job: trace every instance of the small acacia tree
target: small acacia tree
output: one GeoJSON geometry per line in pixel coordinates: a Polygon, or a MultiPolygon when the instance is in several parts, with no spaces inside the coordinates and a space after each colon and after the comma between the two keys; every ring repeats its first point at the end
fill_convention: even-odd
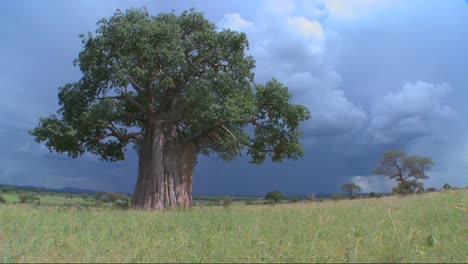
{"type": "Polygon", "coordinates": [[[442,189],[447,190],[453,189],[452,188],[452,186],[450,184],[446,183],[442,186],[442,189]]]}
{"type": "Polygon", "coordinates": [[[347,183],[342,186],[341,189],[346,192],[349,193],[350,198],[352,198],[356,192],[360,192],[361,191],[361,187],[355,183],[351,182],[349,183],[347,183]]]}
{"type": "Polygon", "coordinates": [[[192,178],[197,155],[215,153],[225,160],[230,160],[244,152],[251,156],[251,162],[258,164],[263,162],[268,155],[275,163],[287,158],[296,159],[304,154],[299,141],[302,135],[298,125],[309,117],[309,112],[304,106],[291,104],[287,87],[275,80],[262,84],[255,83],[253,71],[255,63],[252,57],[244,54],[249,45],[245,34],[229,30],[219,30],[201,14],[193,10],[184,12],[179,16],[173,13],[163,13],[153,17],[144,9],[132,9],[125,12],[118,11],[109,19],[100,20],[95,34],[82,35],[83,49],[75,62],[83,74],[82,78],[76,82],[67,84],[59,89],[59,103],[61,107],[56,115],[40,119],[39,125],[30,132],[38,142],[44,142],[50,150],[76,157],[88,152],[100,155],[103,160],[114,161],[124,159],[125,148],[129,143],[134,145],[139,156],[137,181],[131,204],[136,208],[159,209],[192,206],[192,178]],[[249,134],[246,129],[249,125],[252,129],[249,134]]]}
{"type": "Polygon", "coordinates": [[[419,189],[423,189],[423,183],[419,182],[420,179],[427,179],[426,171],[430,170],[433,164],[431,157],[409,156],[404,152],[392,150],[384,153],[382,160],[379,161],[378,167],[373,170],[373,173],[377,175],[381,175],[397,181],[398,185],[392,190],[394,193],[405,194],[412,193],[419,189]]]}
{"type": "Polygon", "coordinates": [[[265,199],[268,200],[272,201],[276,203],[280,202],[283,198],[284,200],[284,196],[281,191],[276,190],[272,190],[274,191],[269,192],[265,195],[265,199]]]}

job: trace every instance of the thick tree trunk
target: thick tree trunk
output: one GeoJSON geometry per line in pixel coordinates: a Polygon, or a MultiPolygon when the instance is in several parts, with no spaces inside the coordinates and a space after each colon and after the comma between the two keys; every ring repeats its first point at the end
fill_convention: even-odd
{"type": "Polygon", "coordinates": [[[176,131],[175,127],[162,127],[160,123],[155,122],[149,125],[146,134],[139,147],[139,160],[138,177],[132,200],[132,207],[143,209],[161,210],[169,208],[187,208],[191,206],[192,202],[192,179],[196,155],[195,146],[192,144],[184,144],[176,139],[176,131]]]}

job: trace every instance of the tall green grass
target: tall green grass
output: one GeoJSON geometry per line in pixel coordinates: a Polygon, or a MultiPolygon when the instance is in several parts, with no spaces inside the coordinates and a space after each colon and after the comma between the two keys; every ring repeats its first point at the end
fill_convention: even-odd
{"type": "Polygon", "coordinates": [[[433,193],[408,197],[390,197],[371,199],[304,203],[270,206],[256,206],[206,207],[182,211],[158,212],[126,211],[106,209],[85,209],[48,206],[12,205],[0,206],[0,261],[7,262],[468,262],[468,190],[433,193]]]}

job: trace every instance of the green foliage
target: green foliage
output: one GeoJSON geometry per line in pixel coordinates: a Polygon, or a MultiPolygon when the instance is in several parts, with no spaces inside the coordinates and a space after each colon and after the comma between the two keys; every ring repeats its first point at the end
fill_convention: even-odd
{"type": "Polygon", "coordinates": [[[210,200],[209,198],[210,205],[218,206],[222,205],[222,200],[219,198],[211,198],[210,200]]]}
{"type": "Polygon", "coordinates": [[[22,193],[18,196],[20,203],[36,203],[40,201],[40,198],[27,193],[22,193]]]}
{"type": "Polygon", "coordinates": [[[224,197],[223,196],[222,203],[224,207],[228,207],[230,206],[232,202],[232,198],[228,196],[224,197]]]}
{"type": "Polygon", "coordinates": [[[290,203],[296,203],[300,201],[301,200],[300,197],[292,197],[288,199],[290,203]]]}
{"type": "Polygon", "coordinates": [[[255,83],[253,71],[255,64],[254,58],[245,55],[249,45],[245,34],[229,30],[219,30],[200,13],[190,10],[178,16],[174,13],[162,13],[152,17],[145,9],[131,9],[125,12],[117,11],[111,18],[99,20],[95,33],[82,34],[83,48],[75,62],[83,74],[82,78],[76,82],[67,84],[59,89],[59,100],[60,108],[55,115],[40,119],[39,125],[30,131],[38,143],[44,141],[49,150],[75,157],[81,156],[86,151],[100,156],[104,160],[114,161],[123,159],[126,146],[131,142],[137,146],[154,124],[177,131],[167,136],[182,142],[196,144],[198,153],[205,155],[215,153],[225,160],[230,160],[246,151],[251,157],[251,162],[259,164],[268,156],[276,162],[286,159],[296,159],[304,154],[299,141],[302,135],[298,125],[311,116],[304,106],[292,104],[288,88],[275,79],[264,84],[255,83]],[[246,133],[248,126],[253,126],[253,134],[246,133]]]}
{"type": "Polygon", "coordinates": [[[450,184],[446,183],[445,183],[442,188],[445,190],[449,190],[453,188],[452,187],[450,184]]]}
{"type": "Polygon", "coordinates": [[[436,238],[432,235],[430,235],[427,239],[427,243],[429,247],[434,247],[437,243],[437,242],[436,238]]]}
{"type": "Polygon", "coordinates": [[[15,192],[17,190],[16,187],[12,186],[3,186],[5,187],[1,187],[1,191],[4,193],[8,193],[15,192]]]}
{"type": "Polygon", "coordinates": [[[360,192],[361,191],[361,187],[355,183],[351,182],[349,183],[344,184],[341,188],[343,191],[348,192],[350,197],[354,197],[353,196],[356,192],[360,192]]]}
{"type": "Polygon", "coordinates": [[[94,196],[95,200],[106,203],[114,203],[119,200],[126,201],[128,201],[128,197],[123,194],[115,192],[112,192],[108,193],[96,193],[94,196]]]}
{"type": "Polygon", "coordinates": [[[396,180],[398,186],[392,189],[393,193],[404,194],[408,194],[423,190],[423,183],[419,182],[420,179],[427,179],[426,171],[430,170],[434,163],[430,157],[409,156],[404,152],[392,150],[384,153],[383,157],[380,161],[377,168],[373,169],[373,174],[380,175],[396,180]]]}
{"type": "Polygon", "coordinates": [[[130,205],[130,203],[129,199],[126,199],[120,198],[116,200],[115,200],[113,204],[113,207],[120,209],[129,209],[130,205]]]}
{"type": "Polygon", "coordinates": [[[283,199],[285,198],[281,191],[276,190],[272,190],[274,191],[269,192],[265,195],[265,199],[268,201],[274,201],[272,202],[277,203],[279,202],[283,199]]]}
{"type": "Polygon", "coordinates": [[[6,203],[6,199],[0,194],[0,204],[5,204],[6,203]]]}
{"type": "Polygon", "coordinates": [[[245,205],[254,205],[255,203],[251,200],[246,200],[245,203],[245,205]]]}
{"type": "Polygon", "coordinates": [[[370,192],[369,195],[370,198],[381,198],[382,196],[382,194],[373,192],[370,192]]]}
{"type": "Polygon", "coordinates": [[[330,199],[335,200],[340,200],[345,199],[345,196],[342,194],[332,194],[334,195],[330,196],[330,199]]]}

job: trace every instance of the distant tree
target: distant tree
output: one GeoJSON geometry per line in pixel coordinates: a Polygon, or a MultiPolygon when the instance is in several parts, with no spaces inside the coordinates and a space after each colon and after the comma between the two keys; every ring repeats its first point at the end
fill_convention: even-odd
{"type": "Polygon", "coordinates": [[[342,194],[341,193],[337,194],[332,194],[334,195],[330,196],[330,199],[335,200],[341,200],[345,198],[346,197],[342,194]]]}
{"type": "Polygon", "coordinates": [[[95,199],[102,202],[107,203],[111,202],[115,202],[118,200],[128,200],[128,197],[123,194],[115,192],[110,192],[108,193],[99,193],[95,194],[95,199]]]}
{"type": "Polygon", "coordinates": [[[252,205],[255,203],[251,200],[247,200],[246,202],[245,200],[245,205],[252,205]]]}
{"type": "Polygon", "coordinates": [[[420,179],[427,179],[426,171],[430,170],[434,163],[430,157],[409,156],[404,152],[392,150],[384,153],[382,160],[379,161],[378,167],[373,170],[373,174],[380,175],[396,180],[398,184],[393,190],[395,193],[402,194],[408,194],[414,192],[423,186],[423,183],[419,182],[420,179]]]}
{"type": "Polygon", "coordinates": [[[268,158],[277,163],[285,159],[297,159],[303,155],[300,124],[311,116],[306,107],[292,103],[291,96],[286,86],[274,79],[263,84],[254,81],[255,60],[246,52],[249,45],[245,33],[218,28],[200,13],[193,10],[182,12],[179,16],[173,12],[151,15],[146,9],[131,9],[125,12],[119,10],[107,19],[101,19],[95,32],[82,35],[83,48],[75,62],[83,74],[81,80],[60,87],[59,96],[60,108],[57,113],[47,118],[41,118],[39,125],[30,131],[38,143],[43,141],[50,150],[77,158],[87,151],[99,155],[103,160],[114,161],[124,159],[127,145],[133,145],[138,152],[138,175],[131,205],[137,208],[159,210],[176,207],[191,207],[193,175],[197,156],[215,154],[224,160],[231,160],[244,153],[251,156],[251,163],[261,164],[268,158]]]}
{"type": "Polygon", "coordinates": [[[0,204],[5,204],[6,203],[6,199],[0,194],[0,204]]]}
{"type": "Polygon", "coordinates": [[[215,205],[218,206],[222,204],[222,200],[220,198],[214,197],[215,198],[210,198],[209,200],[211,205],[215,205]]]}
{"type": "Polygon", "coordinates": [[[18,197],[20,201],[20,203],[33,203],[38,202],[40,201],[39,197],[37,197],[27,193],[21,193],[18,197]]]}
{"type": "Polygon", "coordinates": [[[100,200],[101,198],[104,194],[105,193],[100,192],[96,192],[93,196],[94,199],[96,200],[100,200]]]}
{"type": "Polygon", "coordinates": [[[1,191],[4,193],[8,193],[15,192],[17,190],[16,187],[12,186],[5,186],[1,188],[1,191]]]}
{"type": "Polygon", "coordinates": [[[230,206],[232,202],[232,198],[229,196],[225,196],[227,197],[223,197],[222,202],[222,203],[224,207],[228,207],[230,206]]]}
{"type": "Polygon", "coordinates": [[[265,199],[268,200],[272,201],[276,203],[280,202],[283,198],[284,200],[284,196],[280,191],[276,190],[272,190],[274,191],[269,192],[265,195],[265,199]]]}
{"type": "Polygon", "coordinates": [[[291,197],[288,199],[290,203],[296,203],[300,201],[302,199],[300,197],[294,196],[295,197],[291,197]]]}
{"type": "Polygon", "coordinates": [[[341,189],[346,192],[349,193],[350,198],[352,198],[353,197],[355,193],[360,192],[361,190],[360,186],[352,182],[348,183],[347,183],[342,186],[341,189]]]}
{"type": "Polygon", "coordinates": [[[430,188],[426,188],[426,192],[433,192],[437,191],[437,189],[433,187],[428,187],[430,188]]]}
{"type": "Polygon", "coordinates": [[[306,195],[306,200],[312,202],[317,201],[319,200],[319,196],[318,195],[314,193],[309,193],[311,194],[306,195]]]}
{"type": "Polygon", "coordinates": [[[445,183],[442,188],[445,190],[449,190],[453,188],[452,187],[450,184],[446,183],[445,183]]]}

